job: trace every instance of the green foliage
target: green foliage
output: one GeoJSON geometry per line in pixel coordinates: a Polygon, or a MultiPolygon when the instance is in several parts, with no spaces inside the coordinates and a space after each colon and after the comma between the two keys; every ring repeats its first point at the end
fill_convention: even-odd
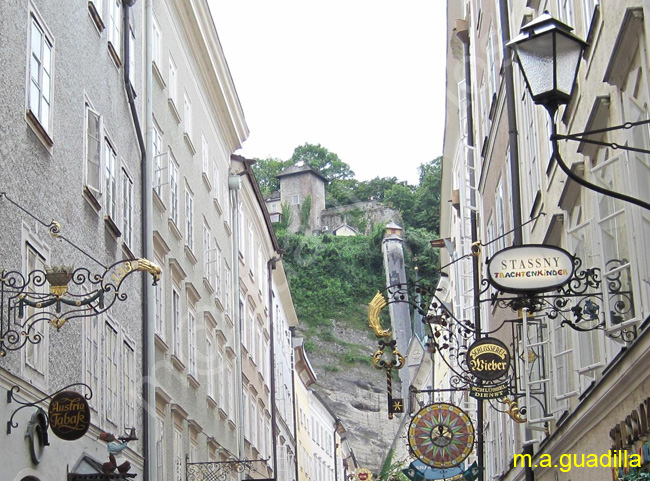
{"type": "Polygon", "coordinates": [[[418,279],[425,279],[435,286],[437,283],[439,275],[438,271],[439,263],[439,250],[431,247],[430,242],[435,236],[435,234],[424,229],[420,228],[412,228],[405,231],[405,235],[408,248],[407,254],[408,278],[415,280],[416,276],[418,279]],[[418,269],[417,276],[413,268],[417,265],[418,269]]]}
{"type": "Polygon", "coordinates": [[[263,194],[266,197],[272,193],[280,189],[279,179],[277,179],[277,175],[286,168],[291,165],[291,162],[273,158],[268,158],[263,160],[254,158],[253,171],[263,194]]]}
{"type": "Polygon", "coordinates": [[[314,341],[310,339],[309,340],[305,340],[303,346],[305,350],[307,353],[311,353],[315,351],[316,350],[316,346],[314,341]]]}
{"type": "Polygon", "coordinates": [[[300,207],[300,231],[304,233],[307,228],[308,228],[309,224],[310,216],[311,212],[312,200],[311,196],[307,196],[304,201],[300,207]]]}
{"type": "Polygon", "coordinates": [[[381,237],[375,234],[370,236],[342,237],[329,236],[315,237],[286,234],[279,236],[279,241],[285,253],[284,262],[299,319],[308,326],[319,327],[330,323],[331,318],[346,325],[366,329],[366,306],[377,290],[382,288],[384,282],[381,237]]]}
{"type": "Polygon", "coordinates": [[[347,224],[357,229],[360,233],[365,233],[368,226],[368,221],[365,214],[361,209],[357,208],[353,208],[345,213],[345,217],[347,224]]]}
{"type": "Polygon", "coordinates": [[[312,144],[306,143],[303,145],[295,148],[294,152],[289,162],[289,166],[299,161],[303,161],[323,175],[327,179],[331,181],[335,179],[349,179],[354,177],[354,173],[346,163],[340,160],[337,154],[331,152],[319,144],[312,144]]]}
{"type": "Polygon", "coordinates": [[[324,370],[324,371],[333,373],[341,371],[340,370],[340,368],[338,366],[334,365],[326,365],[321,368],[324,370]]]}
{"type": "Polygon", "coordinates": [[[626,481],[643,481],[650,480],[650,473],[634,471],[629,473],[625,475],[623,479],[626,481]]]}

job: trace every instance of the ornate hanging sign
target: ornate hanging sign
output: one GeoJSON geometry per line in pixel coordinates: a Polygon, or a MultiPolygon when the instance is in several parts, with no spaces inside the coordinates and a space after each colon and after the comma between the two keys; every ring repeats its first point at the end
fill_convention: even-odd
{"type": "Polygon", "coordinates": [[[434,403],[423,408],[417,412],[410,424],[408,434],[409,445],[413,454],[421,461],[427,465],[436,468],[448,468],[460,465],[472,451],[474,444],[475,434],[473,425],[468,415],[461,409],[454,405],[446,403],[434,403]]]}
{"type": "Polygon", "coordinates": [[[58,437],[64,440],[71,441],[76,440],[84,436],[90,426],[91,418],[91,414],[89,405],[85,397],[79,393],[74,391],[64,391],[55,395],[52,399],[48,410],[49,422],[52,432],[58,437]]]}
{"type": "Polygon", "coordinates": [[[480,339],[472,344],[468,349],[466,355],[466,361],[470,372],[477,378],[484,381],[493,381],[507,375],[510,366],[511,356],[506,346],[499,339],[488,337],[480,339]]]}
{"type": "Polygon", "coordinates": [[[487,268],[488,282],[501,291],[511,293],[536,293],[553,291],[565,285],[572,277],[574,270],[574,258],[566,251],[558,247],[534,244],[530,245],[509,247],[498,252],[488,261],[487,268]]]}

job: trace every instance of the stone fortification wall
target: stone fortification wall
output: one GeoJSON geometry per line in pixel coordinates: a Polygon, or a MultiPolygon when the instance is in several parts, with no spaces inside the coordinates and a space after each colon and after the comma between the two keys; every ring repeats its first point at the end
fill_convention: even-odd
{"type": "Polygon", "coordinates": [[[363,234],[369,234],[373,226],[378,224],[385,225],[391,220],[401,225],[402,223],[401,217],[398,211],[386,206],[378,201],[365,201],[348,205],[331,208],[323,210],[321,214],[321,229],[331,231],[345,222],[349,225],[356,228],[363,234]]]}

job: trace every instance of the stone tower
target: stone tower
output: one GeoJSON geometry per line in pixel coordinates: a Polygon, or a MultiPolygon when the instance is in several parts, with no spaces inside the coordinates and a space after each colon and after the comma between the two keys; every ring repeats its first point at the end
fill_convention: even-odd
{"type": "MultiPolygon", "coordinates": [[[[406,272],[403,248],[402,227],[391,221],[386,227],[386,232],[382,244],[387,286],[402,284],[406,287],[406,272]]],[[[389,303],[389,311],[394,338],[397,342],[397,348],[402,355],[406,355],[412,334],[410,308],[408,302],[389,303]]],[[[408,396],[409,378],[408,369],[398,370],[402,386],[402,397],[407,400],[408,396]]]]}
{"type": "Polygon", "coordinates": [[[280,203],[289,206],[291,218],[289,224],[289,231],[295,233],[301,230],[307,234],[311,234],[312,232],[321,228],[320,214],[325,208],[325,184],[327,179],[314,169],[303,161],[298,161],[281,172],[277,177],[280,181],[280,203]],[[301,218],[306,202],[310,202],[309,214],[306,225],[302,225],[301,218]]]}

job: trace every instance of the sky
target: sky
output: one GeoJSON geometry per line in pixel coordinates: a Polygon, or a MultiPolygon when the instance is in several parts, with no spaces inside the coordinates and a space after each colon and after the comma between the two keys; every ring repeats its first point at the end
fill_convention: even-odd
{"type": "Polygon", "coordinates": [[[250,132],[248,139],[237,153],[248,158],[290,158],[295,148],[306,143],[320,144],[350,166],[357,180],[363,181],[378,177],[395,177],[413,184],[418,184],[418,166],[442,155],[444,120],[446,1],[435,0],[208,0],[220,40],[228,63],[250,132]]]}

